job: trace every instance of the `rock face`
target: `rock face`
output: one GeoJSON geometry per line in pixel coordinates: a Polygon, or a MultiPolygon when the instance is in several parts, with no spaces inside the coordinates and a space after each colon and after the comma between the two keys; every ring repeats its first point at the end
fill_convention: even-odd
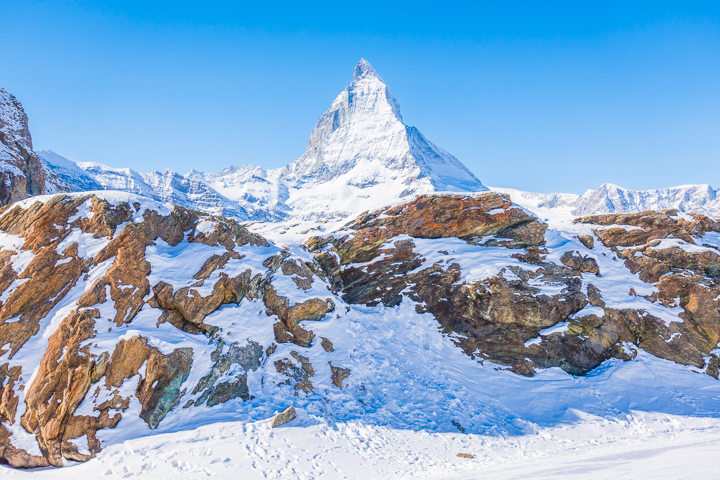
{"type": "Polygon", "coordinates": [[[2,461],[21,467],[63,465],[63,459],[86,461],[102,449],[102,430],[115,428],[126,417],[141,419],[149,429],[158,428],[169,413],[184,407],[205,409],[231,402],[251,401],[254,385],[247,379],[274,354],[275,362],[301,361],[304,374],[288,384],[294,394],[312,391],[316,368],[326,368],[328,377],[337,372],[330,365],[313,367],[308,358],[297,351],[279,351],[272,335],[274,322],[280,325],[277,342],[284,342],[289,334],[294,349],[309,347],[315,334],[300,325],[305,320],[321,321],[335,306],[329,298],[308,297],[314,276],[301,261],[230,220],[176,207],[170,210],[137,198],[112,203],[92,195],[57,195],[42,202],[29,200],[0,210],[0,260],[3,274],[0,286],[0,377],[0,444],[2,461]],[[243,322],[252,318],[246,311],[264,305],[273,311],[254,313],[266,326],[265,346],[247,337],[240,325],[236,336],[229,331],[239,320],[233,309],[243,310],[243,322]],[[38,452],[34,454],[14,446],[12,433],[4,425],[36,435],[38,452]],[[306,298],[299,302],[277,294],[272,280],[275,275],[289,284],[306,298]]]}
{"type": "Polygon", "coordinates": [[[720,248],[715,243],[697,247],[708,232],[717,232],[719,224],[705,216],[676,217],[677,211],[581,218],[575,221],[599,239],[606,251],[600,253],[585,233],[556,251],[548,250],[546,226],[496,193],[469,198],[442,196],[422,197],[411,203],[362,216],[337,235],[307,241],[318,266],[336,291],[349,303],[394,306],[408,298],[417,303],[418,312],[430,312],[468,355],[506,366],[517,373],[532,376],[538,369],[558,366],[575,375],[583,375],[610,358],[631,359],[639,347],[657,356],[694,367],[716,377],[720,336],[718,310],[720,248]],[[608,254],[625,259],[626,270],[606,269],[608,254]],[[485,258],[494,264],[494,272],[472,273],[485,258]],[[654,284],[650,294],[641,297],[639,280],[654,284]],[[439,240],[453,236],[470,246],[439,240]]]}
{"type": "Polygon", "coordinates": [[[40,160],[32,150],[32,141],[28,127],[28,119],[19,101],[13,96],[0,87],[0,205],[5,205],[30,196],[45,193],[45,187],[46,175],[40,160]]]}

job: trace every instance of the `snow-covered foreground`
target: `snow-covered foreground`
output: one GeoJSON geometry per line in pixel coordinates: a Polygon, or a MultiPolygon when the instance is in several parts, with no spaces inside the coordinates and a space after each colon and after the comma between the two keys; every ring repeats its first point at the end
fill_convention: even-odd
{"type": "Polygon", "coordinates": [[[402,430],[371,426],[358,422],[331,424],[300,412],[292,426],[271,429],[268,421],[249,423],[232,422],[205,426],[185,432],[147,437],[112,446],[87,463],[71,465],[61,470],[51,469],[28,472],[2,468],[0,475],[18,478],[73,478],[78,480],[96,478],[214,478],[277,479],[363,479],[428,478],[437,479],[592,478],[672,479],[709,477],[717,472],[715,457],[720,440],[720,420],[635,412],[611,420],[581,414],[576,422],[553,427],[539,428],[536,432],[517,436],[496,436],[402,430]],[[458,452],[473,454],[473,459],[457,457],[458,452]]]}

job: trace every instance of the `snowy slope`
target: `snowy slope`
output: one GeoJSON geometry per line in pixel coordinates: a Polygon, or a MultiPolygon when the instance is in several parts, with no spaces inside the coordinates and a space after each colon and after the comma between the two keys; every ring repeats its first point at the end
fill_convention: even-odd
{"type": "Polygon", "coordinates": [[[333,422],[305,415],[293,425],[277,430],[271,429],[268,421],[219,423],[176,433],[162,434],[130,441],[110,447],[98,457],[84,464],[71,465],[58,472],[54,470],[14,471],[0,465],[0,472],[22,479],[169,479],[194,479],[208,477],[231,480],[242,470],[244,479],[328,479],[375,479],[382,480],[416,478],[437,480],[518,479],[635,479],[670,480],[714,477],[717,471],[714,458],[720,438],[720,420],[652,413],[634,412],[614,419],[582,415],[577,421],[539,428],[529,434],[512,436],[442,433],[396,429],[359,422],[333,422]],[[475,458],[459,458],[458,453],[469,454],[475,458]]]}
{"type": "MultiPolygon", "coordinates": [[[[279,255],[296,262],[312,261],[313,257],[298,241],[280,245],[209,245],[190,241],[192,234],[211,232],[219,219],[204,218],[173,247],[159,237],[143,251],[152,268],[147,278],[151,286],[164,282],[178,290],[192,285],[200,296],[208,296],[224,275],[234,276],[246,269],[265,277],[270,285],[297,304],[312,297],[332,298],[334,311],[319,321],[304,322],[317,336],[308,348],[289,343],[275,344],[274,316],[257,297],[222,306],[206,317],[207,323],[221,328],[213,339],[157,320],[161,312],[144,299],[145,306],[130,322],[119,325],[109,322],[119,305],[109,295],[96,307],[99,313],[93,337],[83,342],[87,355],[101,357],[104,352],[112,353],[118,342],[140,336],[165,355],[190,347],[194,363],[182,385],[180,401],[153,431],[140,419],[140,404],[133,393],[149,374],[145,367],[123,381],[117,392],[130,400],[117,426],[96,432],[104,450],[86,465],[69,464],[61,474],[93,479],[99,474],[114,478],[194,478],[206,474],[230,479],[241,466],[250,478],[398,478],[411,475],[429,478],[472,478],[491,467],[500,479],[532,470],[528,451],[550,472],[571,460],[593,463],[608,455],[631,451],[646,459],[682,441],[686,452],[707,451],[704,441],[715,443],[720,435],[720,382],[692,368],[654,357],[639,348],[633,361],[609,360],[586,376],[572,376],[558,368],[541,369],[534,377],[519,376],[492,362],[471,357],[457,347],[456,337],[439,331],[437,320],[408,297],[395,307],[353,305],[330,291],[325,279],[312,274],[309,288],[302,290],[289,272],[267,273],[267,259],[279,255]],[[215,405],[191,405],[202,396],[193,388],[215,368],[218,352],[227,352],[229,345],[249,345],[272,346],[255,370],[245,372],[251,396],[215,405]],[[293,351],[313,365],[312,390],[296,390],[277,367],[279,360],[293,361],[293,351]],[[206,261],[233,251],[237,253],[201,286],[194,275],[206,261]],[[279,429],[269,429],[269,417],[291,404],[298,410],[298,419],[279,429]],[[331,366],[343,366],[352,372],[339,388],[332,380],[331,366]],[[457,453],[472,453],[477,459],[458,459],[457,453]],[[321,338],[332,340],[332,351],[323,346],[321,338]]],[[[23,377],[14,385],[20,401],[19,419],[48,344],[79,305],[81,296],[112,267],[115,257],[92,263],[103,249],[149,219],[147,212],[170,213],[164,205],[130,193],[98,192],[111,203],[141,204],[110,238],[98,238],[79,230],[82,222],[95,218],[88,199],[68,221],[74,226],[66,239],[48,248],[71,254],[74,241],[88,270],[39,324],[39,330],[16,355],[2,354],[0,362],[23,367],[23,377]]],[[[638,309],[665,316],[672,323],[682,322],[679,308],[652,303],[648,298],[655,289],[620,264],[610,250],[599,245],[586,253],[600,264],[602,276],[577,277],[587,291],[589,282],[600,288],[609,307],[638,309]],[[627,296],[631,286],[639,295],[627,296]]],[[[457,238],[415,239],[413,250],[427,259],[425,266],[447,263],[444,251],[451,253],[461,272],[460,282],[476,281],[509,269],[535,270],[512,256],[518,250],[469,244],[457,238]]],[[[559,265],[562,252],[583,249],[576,236],[591,233],[592,225],[573,224],[562,230],[552,228],[546,233],[549,260],[559,265]]],[[[11,267],[22,275],[37,255],[24,248],[25,236],[1,232],[0,246],[13,253],[11,267]]],[[[96,417],[96,408],[112,398],[114,392],[101,381],[88,390],[75,415],[96,417]]],[[[15,445],[36,454],[40,452],[34,438],[18,422],[7,427],[15,445]]],[[[538,294],[553,296],[559,288],[552,282],[535,281],[538,294]]],[[[232,380],[240,371],[237,366],[215,379],[218,384],[232,380]]],[[[82,452],[88,449],[85,435],[70,440],[82,452]]],[[[25,210],[50,195],[18,203],[25,210]]],[[[21,286],[19,282],[2,295],[4,302],[21,286]]],[[[707,472],[706,464],[691,465],[694,474],[707,472]]],[[[706,241],[720,248],[720,238],[709,235],[706,241]]],[[[44,470],[36,475],[51,478],[59,473],[44,470]]],[[[405,236],[388,239],[387,244],[409,239],[405,236]]]]}
{"type": "Polygon", "coordinates": [[[276,176],[269,176],[263,168],[256,165],[244,165],[242,166],[232,166],[214,173],[207,173],[191,171],[187,177],[201,181],[220,194],[241,206],[252,220],[272,221],[281,220],[290,216],[292,212],[286,202],[288,198],[288,187],[276,176]]]}

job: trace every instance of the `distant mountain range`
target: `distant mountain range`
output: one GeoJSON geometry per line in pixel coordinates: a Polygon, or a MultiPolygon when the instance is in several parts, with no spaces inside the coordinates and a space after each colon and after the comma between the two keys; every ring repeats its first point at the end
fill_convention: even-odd
{"type": "MultiPolygon", "coordinates": [[[[489,190],[475,175],[456,158],[428,140],[415,128],[403,123],[399,105],[389,88],[369,63],[363,59],[355,67],[352,84],[344,89],[318,121],[302,156],[283,168],[268,170],[256,165],[232,166],[214,173],[192,171],[185,175],[170,170],[142,173],[126,168],[113,168],[100,163],[75,161],[51,151],[33,152],[25,114],[19,101],[0,88],[0,149],[0,202],[6,203],[41,193],[117,190],[145,196],[158,201],[243,220],[281,221],[293,218],[304,220],[337,220],[351,217],[365,211],[409,200],[420,194],[445,192],[475,193],[489,190]]],[[[541,194],[504,189],[517,203],[547,209],[557,209],[576,216],[609,213],[629,213],[670,208],[720,217],[719,193],[708,185],[693,185],[645,191],[630,190],[611,184],[605,184],[582,195],[554,193],[541,194]]]]}

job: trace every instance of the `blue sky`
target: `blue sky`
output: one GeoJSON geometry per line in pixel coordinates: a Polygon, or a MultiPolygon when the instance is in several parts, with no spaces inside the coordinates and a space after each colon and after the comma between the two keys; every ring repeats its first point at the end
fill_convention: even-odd
{"type": "Polygon", "coordinates": [[[560,191],[579,193],[607,181],[638,189],[697,183],[720,186],[720,2],[372,2],[73,2],[0,0],[0,85],[18,97],[27,110],[36,149],[50,149],[72,158],[147,171],[169,168],[185,173],[192,168],[211,172],[233,164],[255,163],[270,168],[284,165],[301,155],[317,118],[351,80],[353,66],[362,57],[367,58],[389,84],[400,103],[404,120],[462,161],[486,184],[543,192],[560,191]]]}

